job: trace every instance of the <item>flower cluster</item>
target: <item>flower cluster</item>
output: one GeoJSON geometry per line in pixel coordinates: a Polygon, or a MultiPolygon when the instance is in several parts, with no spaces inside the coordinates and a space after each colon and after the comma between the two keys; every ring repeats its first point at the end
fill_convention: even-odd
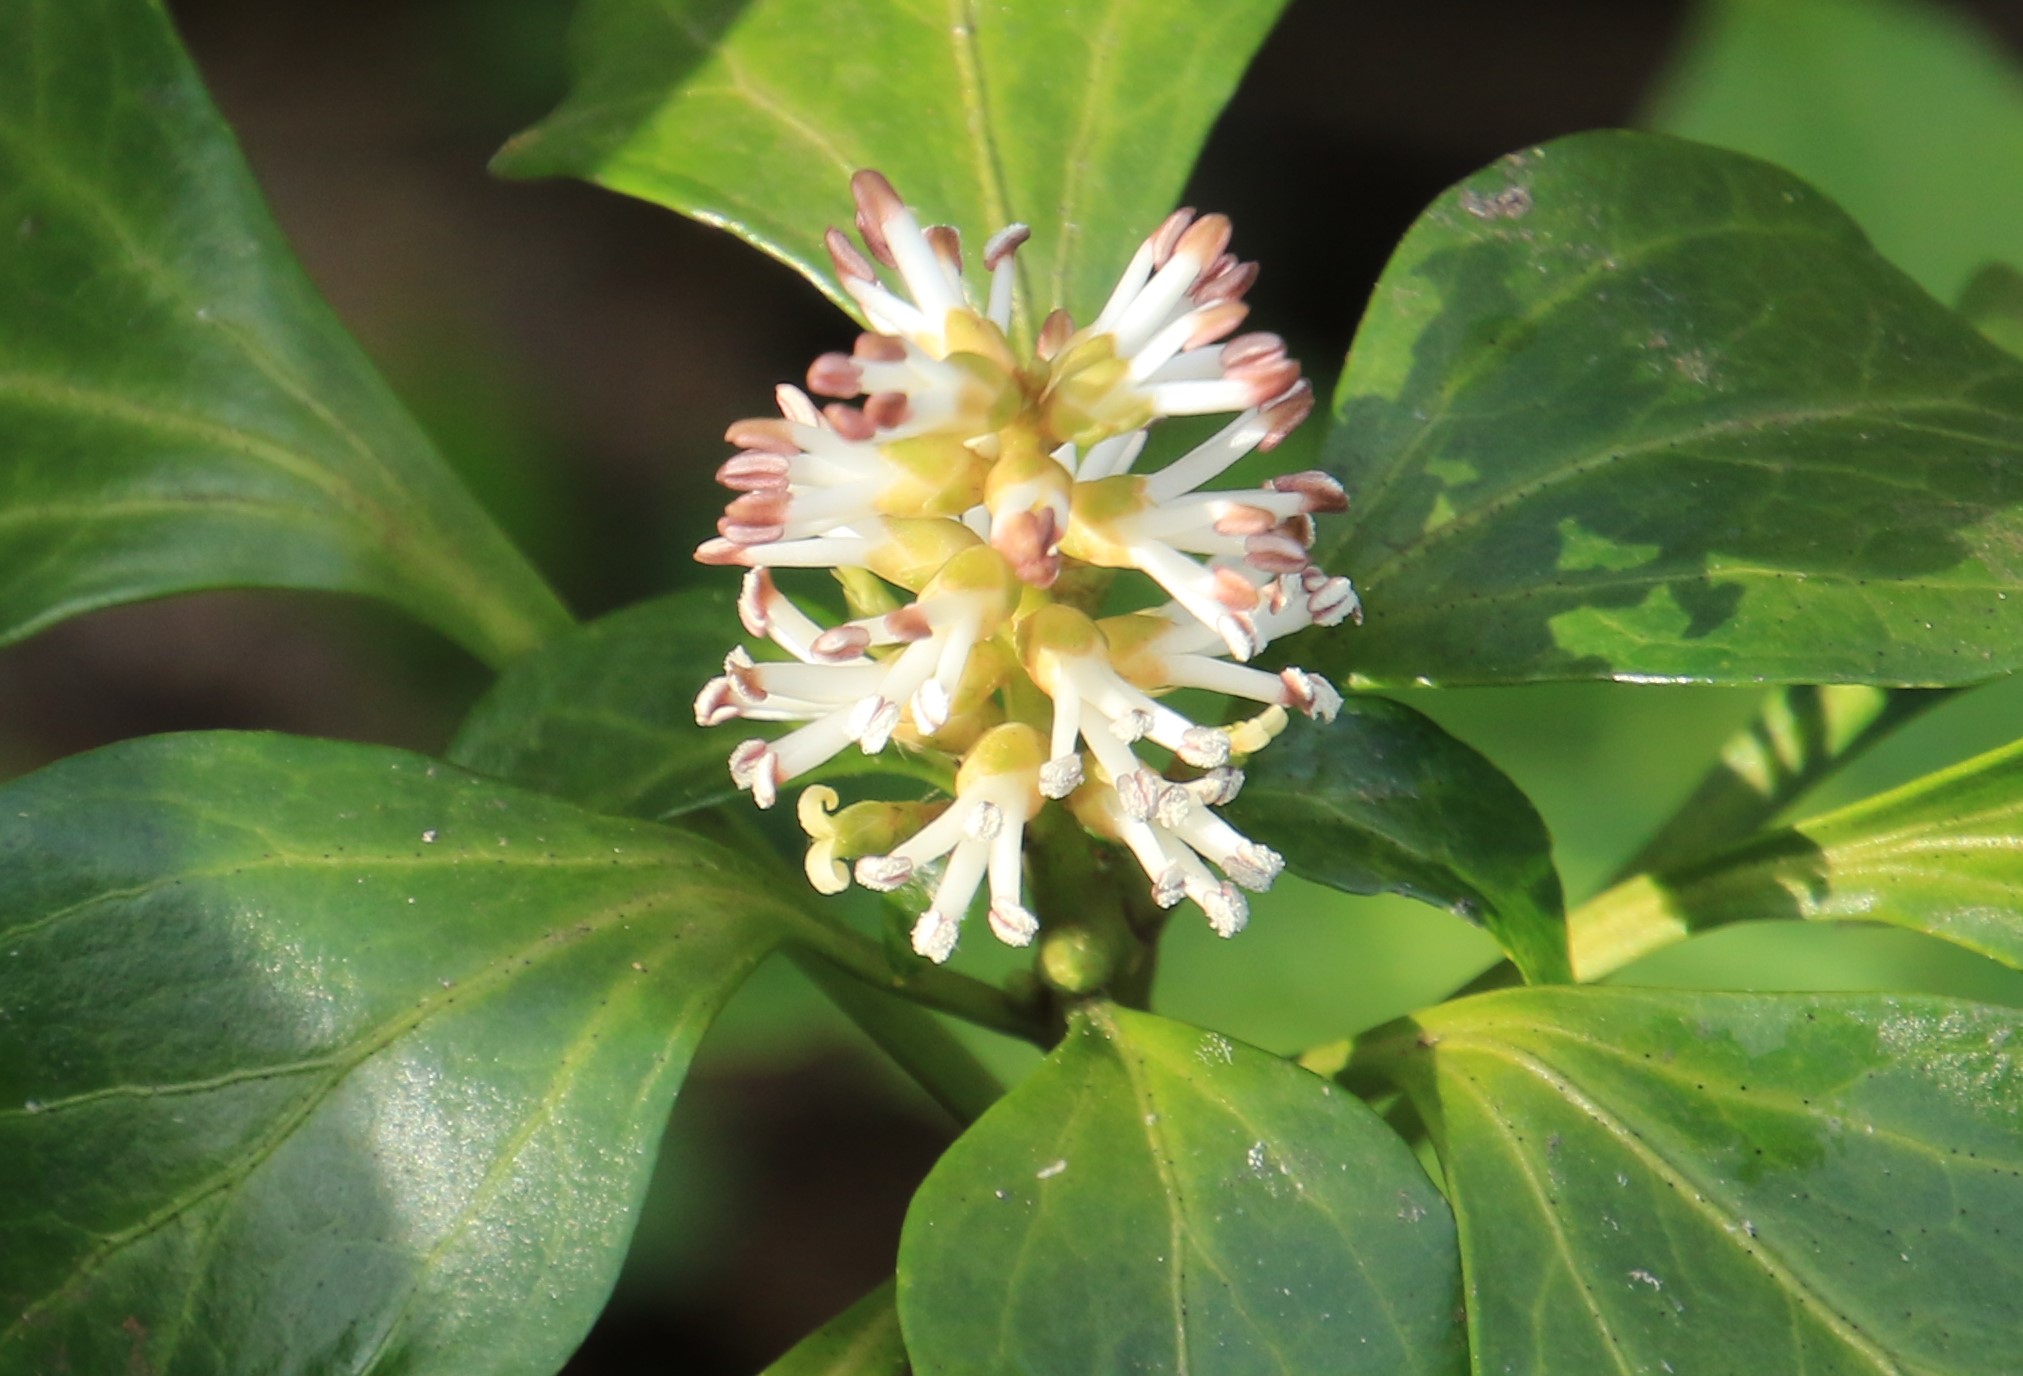
{"type": "Polygon", "coordinates": [[[1247,664],[1275,637],[1361,615],[1351,583],[1312,564],[1313,516],[1345,508],[1341,486],[1321,471],[1280,475],[1256,490],[1205,490],[1238,458],[1273,447],[1309,414],[1312,392],[1277,335],[1239,332],[1256,266],[1231,255],[1228,219],[1178,210],[1141,245],[1096,319],[1080,329],[1059,309],[1043,319],[1031,351],[1014,348],[1015,256],[1029,231],[1013,224],[983,246],[987,285],[973,295],[953,228],[921,225],[881,174],[863,170],[852,181],[863,249],[832,228],[826,241],[840,280],[870,326],[850,353],[818,357],[801,388],[778,389],[778,416],[737,422],[718,479],[736,494],[698,560],[746,569],[739,607],[746,630],[784,654],[761,660],[739,646],[696,700],[698,722],[799,722],[784,735],[746,739],[729,758],[734,782],[770,808],[783,786],[850,748],[876,753],[893,743],[957,760],[953,799],[928,805],[865,801],[839,810],[835,790],[817,784],[800,795],[810,881],[826,893],[857,883],[890,891],[940,866],[911,942],[929,960],[947,960],[977,890],[988,882],[990,928],[1013,946],[1030,942],[1039,924],[1024,902],[1023,832],[1041,808],[1058,799],[1087,830],[1129,849],[1162,907],[1192,899],[1223,936],[1245,924],[1245,890],[1264,890],[1284,865],[1278,853],[1241,835],[1216,813],[1243,784],[1237,762],[1270,741],[1293,710],[1326,720],[1341,704],[1331,684],[1296,668],[1273,673],[1247,664]],[[1134,471],[1152,425],[1163,417],[1237,412],[1213,438],[1153,472],[1134,471]],[[824,627],[781,591],[774,569],[834,570],[856,615],[824,627]],[[1171,599],[1153,609],[1098,616],[1093,570],[1138,570],[1171,599]],[[1258,713],[1227,727],[1193,721],[1160,700],[1187,687],[1259,703],[1258,713]]]}

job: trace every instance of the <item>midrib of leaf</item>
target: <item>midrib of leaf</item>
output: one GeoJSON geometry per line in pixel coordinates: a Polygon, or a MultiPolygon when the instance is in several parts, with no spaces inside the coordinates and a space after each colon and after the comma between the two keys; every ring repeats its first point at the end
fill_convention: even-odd
{"type": "MultiPolygon", "coordinates": [[[[1615,1142],[1655,1175],[1668,1182],[1683,1205],[1701,1214],[1718,1234],[1822,1323],[1842,1344],[1885,1376],[1911,1376],[1912,1371],[1866,1338],[1827,1296],[1792,1271],[1759,1236],[1750,1239],[1757,1247],[1743,1246],[1743,1219],[1718,1205],[1717,1196],[1689,1170],[1650,1144],[1658,1131],[1650,1124],[1641,1133],[1633,1130],[1616,1112],[1579,1088],[1560,1070],[1535,1053],[1493,1038],[1448,1033],[1442,1037],[1440,1051],[1472,1050],[1490,1060],[1498,1060],[1531,1077],[1603,1128],[1615,1142]]],[[[1574,1257],[1555,1221],[1555,1232],[1562,1240],[1562,1252],[1570,1265],[1574,1257]]],[[[1689,1160],[1693,1152],[1674,1146],[1674,1154],[1689,1160]]],[[[1528,1161],[1518,1165],[1528,1180],[1533,1179],[1528,1161]]]]}
{"type": "MultiPolygon", "coordinates": [[[[1545,1221],[1562,1261],[1562,1270],[1568,1275],[1590,1319],[1621,1376],[1638,1376],[1629,1366],[1623,1347],[1587,1286],[1580,1283],[1581,1270],[1565,1230],[1525,1155],[1517,1147],[1518,1137],[1514,1129],[1502,1119],[1493,1097],[1465,1071],[1456,1066],[1450,1073],[1476,1102],[1485,1120],[1493,1126],[1495,1138],[1518,1171],[1532,1197],[1536,1214],[1545,1221]]],[[[1476,1316],[1471,1309],[1468,1320],[1477,1340],[1471,1344],[1479,1354],[1480,1344],[1476,1316]]],[[[1482,1284],[1503,1284],[1503,1276],[1477,1277],[1482,1284]]],[[[1466,1205],[1456,1206],[1457,1217],[1467,1217],[1466,1205]]]]}
{"type": "Polygon", "coordinates": [[[316,397],[312,389],[227,318],[214,313],[204,318],[197,313],[206,307],[176,271],[147,248],[116,208],[106,202],[100,191],[71,177],[67,168],[49,161],[43,149],[4,122],[0,122],[0,139],[9,143],[17,160],[33,165],[44,185],[53,187],[88,219],[97,223],[138,271],[138,276],[170,304],[181,309],[194,319],[207,318],[211,329],[227,338],[250,365],[303,410],[323,425],[383,480],[393,478],[379,453],[316,397]]]}
{"type": "MultiPolygon", "coordinates": [[[[1457,512],[1452,518],[1358,572],[1365,584],[1374,588],[1381,580],[1418,560],[1438,544],[1552,488],[1592,473],[1618,460],[1730,434],[1808,422],[1859,419],[1867,415],[1892,426],[1889,405],[1864,402],[1835,407],[1789,408],[1759,414],[1725,417],[1627,445],[1613,446],[1575,457],[1497,494],[1494,498],[1457,512]]],[[[1961,409],[2005,420],[2014,419],[1961,401],[1937,400],[1915,404],[1925,408],[1961,409]]],[[[1696,461],[1752,462],[1751,456],[1700,455],[1694,455],[1696,461]]],[[[1963,434],[1953,437],[2010,449],[2001,441],[1963,434]]],[[[1683,575],[1676,572],[1656,581],[1673,581],[1683,575]]]]}
{"type": "MultiPolygon", "coordinates": [[[[978,20],[975,0],[948,0],[949,22],[946,27],[968,128],[984,222],[978,229],[987,236],[1013,222],[1003,167],[995,136],[982,65],[976,45],[978,20]]],[[[1013,267],[1020,295],[1033,304],[1031,309],[1043,313],[1051,307],[1035,298],[1030,267],[1023,254],[1013,256],[1013,267]]],[[[1037,330],[1038,321],[1027,321],[1026,330],[1037,330]]]]}
{"type": "MultiPolygon", "coordinates": [[[[1033,1199],[1032,1222],[1021,1239],[1009,1270],[1003,1279],[1002,1291],[1006,1296],[1017,1295],[1029,1262],[1036,1254],[1030,1240],[1038,1233],[1038,1223],[1047,1211],[1046,1192],[1035,1191],[1033,1199]]],[[[1075,1141],[1075,1131],[1091,1102],[1091,1096],[1085,1092],[1077,1092],[1072,1108],[1061,1124],[1054,1140],[1065,1143],[1075,1141]]],[[[999,1309],[997,1353],[1001,1359],[1010,1357],[1019,1347],[1013,1340],[1014,1309],[1008,1302],[999,1309]]]]}
{"type": "MultiPolygon", "coordinates": [[[[1389,1294],[1371,1272],[1368,1262],[1359,1250],[1352,1247],[1349,1252],[1357,1270],[1368,1286],[1370,1295],[1376,1299],[1398,1341],[1398,1351],[1412,1352],[1412,1343],[1399,1319],[1389,1294]]],[[[1225,1113],[1243,1129],[1245,1135],[1268,1145],[1271,1134],[1231,1101],[1198,1093],[1201,1102],[1225,1113]]],[[[1352,1240],[1356,1233],[1316,1194],[1300,1189],[1300,1202],[1321,1214],[1341,1237],[1352,1240]]],[[[1172,1058],[1176,1054],[1156,1044],[1145,1049],[1145,1058],[1149,1060],[1165,1051],[1168,1072],[1184,1083],[1191,1083],[1193,1068],[1172,1058]]],[[[1253,1320],[1253,1326],[1267,1342],[1271,1341],[1269,1324],[1261,1324],[1253,1320]]]]}
{"type": "MultiPolygon", "coordinates": [[[[600,936],[620,921],[663,910],[665,902],[657,904],[650,895],[636,895],[576,918],[530,943],[502,955],[449,988],[438,991],[354,1041],[345,1053],[331,1057],[328,1076],[307,1091],[295,1110],[281,1117],[268,1133],[209,1178],[139,1223],[106,1239],[0,1333],[0,1347],[13,1340],[51,1304],[119,1252],[160,1230],[202,1201],[245,1180],[292,1136],[357,1067],[453,1004],[469,1005],[505,988],[545,957],[545,952],[573,946],[582,938],[600,936]]],[[[654,952],[667,951],[682,938],[676,930],[654,952]]],[[[720,899],[749,900],[750,894],[724,890],[720,899]]],[[[593,1021],[606,1015],[593,1012],[593,1021]]]]}
{"type": "MultiPolygon", "coordinates": [[[[1183,1217],[1183,1198],[1163,1141],[1164,1119],[1141,1064],[1137,1064],[1120,1039],[1121,1032],[1113,1021],[1103,1016],[1099,1024],[1106,1035],[1103,1050],[1114,1056],[1132,1094],[1145,1141],[1161,1186],[1168,1221],[1169,1297],[1173,1312],[1176,1376],[1190,1376],[1190,1345],[1185,1287],[1185,1261],[1189,1240],[1183,1217]]],[[[1091,1014],[1094,1023],[1101,1014],[1091,1014]]]]}
{"type": "Polygon", "coordinates": [[[1045,301],[1035,301],[1035,308],[1043,311],[1066,306],[1067,280],[1082,231],[1081,199],[1089,165],[1089,148],[1094,136],[1097,110],[1108,100],[1107,82],[1118,44],[1120,18],[1129,7],[1125,0],[1115,0],[1106,7],[1100,26],[1090,42],[1090,63],[1083,76],[1075,129],[1063,157],[1064,180],[1061,195],[1060,238],[1052,269],[1049,293],[1045,301]]]}
{"type": "Polygon", "coordinates": [[[336,500],[350,514],[363,507],[386,520],[385,509],[361,495],[357,488],[337,478],[328,466],[253,432],[218,423],[200,415],[137,402],[117,394],[54,379],[17,372],[0,372],[0,399],[19,400],[53,411],[81,413],[95,419],[108,420],[164,435],[173,435],[217,446],[280,471],[336,500]]]}
{"type": "MultiPolygon", "coordinates": [[[[426,1275],[467,1231],[473,1218],[494,1198],[519,1154],[553,1115],[575,1070],[601,1039],[608,1023],[622,1007],[619,997],[602,1001],[564,1054],[541,1097],[497,1154],[463,1209],[414,1270],[417,1280],[408,1286],[401,1303],[390,1318],[379,1343],[359,1369],[370,1373],[401,1331],[420,1292],[419,1276],[426,1275]]],[[[671,1053],[694,1028],[697,1004],[690,1003],[670,1027],[656,1065],[663,1074],[671,1053]]],[[[654,1090],[661,1076],[657,1074],[644,1079],[632,1102],[635,1108],[654,1090]]],[[[643,1001],[649,983],[641,979],[624,990],[633,1007],[643,1001]]],[[[654,949],[652,957],[656,962],[679,942],[679,934],[672,935],[667,943],[654,949]]]]}

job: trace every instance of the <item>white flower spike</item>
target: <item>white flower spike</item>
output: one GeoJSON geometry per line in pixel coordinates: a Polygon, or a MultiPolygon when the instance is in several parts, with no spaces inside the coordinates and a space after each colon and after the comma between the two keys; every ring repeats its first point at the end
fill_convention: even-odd
{"type": "Polygon", "coordinates": [[[1234,831],[1216,812],[1242,788],[1241,758],[1267,746],[1293,710],[1326,721],[1342,706],[1334,685],[1297,667],[1274,672],[1247,664],[1277,637],[1362,617],[1353,586],[1313,565],[1314,518],[1347,508],[1342,486],[1325,472],[1287,473],[1250,492],[1208,489],[1240,457],[1273,449],[1312,409],[1312,392],[1276,335],[1237,332],[1257,266],[1232,256],[1227,218],[1178,210],[1139,247],[1099,315],[1080,329],[1059,309],[1043,317],[1032,351],[1014,347],[1013,328],[1048,304],[1017,301],[1012,263],[1029,230],[1010,225],[983,247],[984,283],[973,291],[954,229],[922,223],[882,175],[864,170],[851,180],[862,247],[832,228],[826,241],[842,285],[871,327],[848,352],[818,357],[800,388],[780,387],[777,416],[737,422],[726,435],[738,451],[717,473],[734,496],[699,561],[746,569],[739,615],[767,659],[736,646],[696,700],[697,722],[796,723],[785,735],[746,739],[730,755],[732,779],[768,808],[785,785],[852,747],[874,754],[893,742],[955,761],[954,798],[945,802],[852,804],[818,784],[799,799],[811,883],[822,892],[926,883],[930,896],[910,935],[915,951],[937,963],[953,954],[965,914],[987,883],[990,930],[1007,945],[1029,945],[1046,919],[1026,906],[1023,846],[1028,823],[1056,799],[1086,828],[1132,854],[1162,908],[1191,899],[1224,937],[1246,924],[1246,892],[1266,889],[1284,866],[1277,852],[1234,831]],[[1136,472],[1151,426],[1165,416],[1237,412],[1216,436],[1154,472],[1136,472]],[[853,614],[826,626],[789,599],[773,577],[776,569],[831,569],[853,614]],[[1101,570],[1136,571],[1172,599],[1156,609],[1094,620],[1101,570]],[[1161,700],[1175,689],[1206,690],[1260,705],[1256,715],[1223,726],[1193,721],[1161,700]]]}

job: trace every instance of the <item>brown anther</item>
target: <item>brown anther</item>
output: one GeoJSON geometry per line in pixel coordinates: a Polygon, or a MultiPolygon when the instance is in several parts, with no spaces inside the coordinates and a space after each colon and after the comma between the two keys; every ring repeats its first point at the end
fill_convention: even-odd
{"type": "Polygon", "coordinates": [[[1306,470],[1272,477],[1266,485],[1273,491],[1299,494],[1303,500],[1302,510],[1309,513],[1332,514],[1347,511],[1349,503],[1343,485],[1331,475],[1319,470],[1306,470]]]}
{"type": "Polygon", "coordinates": [[[1247,563],[1263,572],[1275,575],[1298,573],[1308,564],[1308,546],[1277,531],[1273,531],[1248,537],[1245,541],[1245,559],[1247,563]]]}
{"type": "Polygon", "coordinates": [[[866,332],[859,335],[853,345],[852,356],[860,362],[903,362],[906,357],[906,350],[903,340],[890,336],[866,332]]]}
{"type": "Polygon", "coordinates": [[[906,212],[904,202],[883,174],[873,169],[863,169],[852,175],[851,190],[857,206],[856,224],[866,247],[876,259],[887,267],[896,268],[897,264],[884,233],[883,225],[906,212]]]}
{"type": "Polygon", "coordinates": [[[832,430],[844,439],[853,442],[869,441],[875,434],[875,426],[861,409],[838,402],[825,407],[822,414],[832,430]]]}
{"type": "Polygon", "coordinates": [[[1311,549],[1316,537],[1316,527],[1312,517],[1303,512],[1287,518],[1277,529],[1288,538],[1298,541],[1303,548],[1311,549]]]}
{"type": "Polygon", "coordinates": [[[847,400],[858,396],[863,390],[862,368],[850,356],[835,352],[821,354],[811,365],[806,375],[807,389],[816,395],[847,400]]]}
{"type": "Polygon", "coordinates": [[[991,543],[1012,567],[1015,574],[1021,581],[1040,589],[1051,587],[1061,573],[1062,561],[1059,551],[1059,531],[1055,512],[1050,507],[1036,511],[1016,511],[994,523],[991,543]]]}
{"type": "Polygon", "coordinates": [[[724,462],[714,476],[720,484],[734,491],[749,492],[784,489],[788,485],[790,464],[787,458],[778,454],[756,451],[744,451],[724,462]]]}
{"type": "Polygon", "coordinates": [[[932,626],[926,613],[915,603],[886,614],[883,624],[887,633],[897,641],[907,643],[926,638],[932,634],[932,626]]]}
{"type": "Polygon", "coordinates": [[[875,269],[850,240],[839,230],[832,227],[825,232],[824,242],[838,276],[846,281],[853,280],[870,283],[877,280],[875,269]]]}
{"type": "Polygon", "coordinates": [[[751,705],[762,703],[768,698],[757,665],[744,658],[741,650],[724,662],[725,675],[723,680],[742,702],[751,705]]]}
{"type": "Polygon", "coordinates": [[[1041,360],[1048,360],[1055,356],[1075,331],[1073,321],[1065,309],[1057,308],[1047,316],[1040,329],[1036,346],[1036,353],[1041,360]]]}
{"type": "Polygon", "coordinates": [[[792,438],[786,421],[772,418],[747,418],[735,422],[725,431],[725,440],[742,450],[755,451],[791,458],[801,453],[801,448],[792,438]]]}
{"type": "Polygon", "coordinates": [[[886,391],[871,395],[863,405],[863,413],[875,428],[882,429],[893,429],[905,423],[911,413],[910,401],[906,393],[898,391],[886,391]]]}
{"type": "Polygon", "coordinates": [[[1253,332],[1233,338],[1224,345],[1221,357],[1222,368],[1228,373],[1284,359],[1286,355],[1286,344],[1280,336],[1268,332],[1253,332]]]}
{"type": "Polygon", "coordinates": [[[987,271],[995,271],[999,265],[1017,251],[1030,237],[1030,227],[1021,223],[1013,223],[1002,228],[986,242],[984,250],[984,264],[987,271]]]}
{"type": "Polygon", "coordinates": [[[700,544],[692,557],[699,563],[709,566],[735,566],[750,567],[750,555],[743,545],[725,538],[713,538],[700,544]]]}
{"type": "MultiPolygon", "coordinates": [[[[724,539],[736,545],[747,546],[773,543],[784,539],[785,530],[783,525],[762,525],[734,522],[727,516],[718,520],[717,528],[724,539]]],[[[699,560],[702,554],[698,551],[699,560]]]]}
{"type": "Polygon", "coordinates": [[[818,635],[810,644],[810,653],[819,660],[835,662],[859,657],[869,646],[871,638],[868,630],[861,626],[847,624],[831,628],[818,635]]]}
{"type": "Polygon", "coordinates": [[[1172,212],[1150,236],[1152,247],[1152,258],[1154,269],[1162,268],[1171,257],[1182,236],[1193,222],[1195,211],[1190,207],[1183,207],[1172,212]]]}
{"type": "Polygon", "coordinates": [[[1200,308],[1195,312],[1194,327],[1182,348],[1192,350],[1226,337],[1241,324],[1249,312],[1249,307],[1240,301],[1227,301],[1200,308]]]}
{"type": "MultiPolygon", "coordinates": [[[[1225,369],[1224,378],[1243,382],[1247,389],[1246,406],[1260,406],[1281,395],[1301,380],[1301,366],[1295,359],[1281,359],[1275,362],[1253,364],[1237,370],[1225,369]]],[[[1277,442],[1268,435],[1269,443],[1260,443],[1260,449],[1268,449],[1277,442]]]]}
{"type": "Polygon", "coordinates": [[[1224,536],[1245,537],[1263,534],[1272,530],[1279,524],[1278,516],[1266,509],[1248,505],[1238,504],[1232,506],[1215,519],[1213,527],[1216,533],[1224,536]]]}
{"type": "Polygon", "coordinates": [[[1233,612],[1244,613],[1254,609],[1260,602],[1260,593],[1258,588],[1238,570],[1226,566],[1214,569],[1214,596],[1219,603],[1233,612]]]}
{"type": "Polygon", "coordinates": [[[1227,249],[1232,233],[1232,224],[1227,216],[1219,213],[1210,213],[1195,221],[1177,241],[1172,256],[1189,259],[1202,268],[1209,266],[1227,249]]]}
{"type": "Polygon", "coordinates": [[[1312,716],[1315,704],[1315,694],[1312,677],[1304,671],[1297,668],[1288,668],[1280,672],[1281,681],[1284,686],[1284,696],[1280,705],[1295,709],[1305,715],[1312,716]]]}
{"type": "Polygon", "coordinates": [[[720,531],[725,523],[737,525],[766,527],[783,526],[791,501],[790,495],[783,490],[775,489],[743,493],[728,504],[723,520],[719,524],[720,531]]]}
{"type": "Polygon", "coordinates": [[[1227,271],[1216,274],[1212,280],[1201,283],[1194,290],[1193,296],[1197,303],[1205,305],[1218,301],[1234,301],[1242,298],[1256,281],[1259,269],[1256,262],[1240,262],[1227,271]]]}
{"type": "Polygon", "coordinates": [[[1269,427],[1267,433],[1257,446],[1259,452],[1269,452],[1305,420],[1313,408],[1314,400],[1311,384],[1302,378],[1283,396],[1272,402],[1263,412],[1262,417],[1269,427]]]}
{"type": "Polygon", "coordinates": [[[933,225],[923,229],[923,235],[938,260],[959,280],[963,271],[959,230],[950,225],[933,225]]]}

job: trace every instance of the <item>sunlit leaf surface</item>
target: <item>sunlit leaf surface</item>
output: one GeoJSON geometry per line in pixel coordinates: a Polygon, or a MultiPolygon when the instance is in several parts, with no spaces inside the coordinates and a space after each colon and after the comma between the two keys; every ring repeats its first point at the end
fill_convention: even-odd
{"type": "Polygon", "coordinates": [[[604,819],[401,752],[275,736],[193,735],[135,742],[65,762],[4,789],[0,852],[0,1371],[553,1373],[592,1323],[617,1272],[672,1097],[709,1018],[774,939],[763,883],[710,847],[644,824],[604,819]]]}
{"type": "Polygon", "coordinates": [[[1283,0],[909,0],[846,7],[815,0],[587,0],[575,24],[576,85],[558,111],[507,145],[496,165],[510,176],[576,175],[725,227],[793,266],[842,303],[821,238],[826,226],[851,222],[847,177],[859,167],[879,167],[926,217],[956,225],[974,253],[1002,225],[1022,220],[1035,232],[1019,260],[1028,302],[1092,317],[1135,245],[1171,210],[1214,117],[1283,6],[1283,0]]]}
{"type": "Polygon", "coordinates": [[[1428,1376],[1465,1369],[1457,1318],[1458,1280],[1451,1215],[1404,1144],[1361,1101],[1289,1063],[1202,1030],[1148,1015],[1100,1006],[1084,1012],[1048,1061],[962,1137],[934,1169],[911,1205],[901,1246],[898,1302],[907,1345],[921,1374],[1167,1372],[1428,1376]]]}

